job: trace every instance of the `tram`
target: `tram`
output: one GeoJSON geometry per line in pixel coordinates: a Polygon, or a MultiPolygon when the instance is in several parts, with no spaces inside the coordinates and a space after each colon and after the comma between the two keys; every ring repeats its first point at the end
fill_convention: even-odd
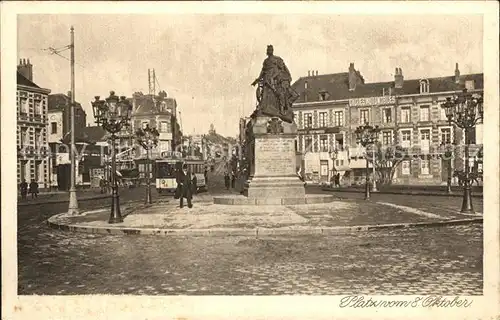
{"type": "Polygon", "coordinates": [[[188,158],[183,158],[175,154],[162,154],[162,158],[156,160],[155,164],[156,174],[156,188],[159,193],[165,192],[174,194],[177,187],[177,174],[182,168],[184,164],[187,164],[189,170],[196,178],[196,191],[206,191],[207,189],[204,173],[205,167],[205,161],[200,159],[188,158]]]}

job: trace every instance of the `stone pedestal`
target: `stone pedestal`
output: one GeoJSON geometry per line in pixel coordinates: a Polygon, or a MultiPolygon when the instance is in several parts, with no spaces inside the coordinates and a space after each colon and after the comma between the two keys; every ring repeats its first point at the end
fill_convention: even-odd
{"type": "Polygon", "coordinates": [[[295,123],[282,122],[277,118],[273,118],[265,116],[258,116],[252,120],[250,133],[252,134],[250,151],[251,165],[250,176],[245,185],[244,191],[244,195],[250,198],[263,199],[272,199],[301,198],[305,198],[305,190],[303,182],[299,179],[296,172],[297,168],[296,160],[295,139],[297,135],[297,129],[295,123]]]}

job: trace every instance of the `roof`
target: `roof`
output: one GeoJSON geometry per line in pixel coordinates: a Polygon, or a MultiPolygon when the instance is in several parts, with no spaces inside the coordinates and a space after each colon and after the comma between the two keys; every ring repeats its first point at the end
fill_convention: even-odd
{"type": "MultiPolygon", "coordinates": [[[[319,96],[319,92],[326,91],[329,95],[326,100],[342,100],[354,98],[382,96],[384,91],[388,92],[390,87],[393,95],[408,95],[420,93],[420,81],[423,79],[416,79],[404,80],[402,88],[396,89],[394,81],[357,84],[354,91],[349,91],[349,72],[340,73],[314,76],[302,77],[297,80],[292,86],[299,96],[296,102],[311,102],[320,101],[319,96]],[[307,88],[304,87],[307,81],[307,88]]],[[[430,93],[456,91],[464,88],[466,80],[475,80],[475,88],[482,89],[484,85],[483,82],[483,73],[479,74],[473,74],[461,75],[459,78],[459,84],[455,83],[455,77],[453,76],[430,78],[426,78],[429,81],[430,93]]]]}
{"type": "MultiPolygon", "coordinates": [[[[57,94],[50,94],[48,97],[48,110],[61,110],[69,106],[70,98],[69,96],[64,94],[59,93],[57,94]]],[[[76,105],[81,107],[80,103],[76,102],[76,105]]]]}
{"type": "Polygon", "coordinates": [[[137,109],[133,113],[133,115],[146,115],[164,113],[172,113],[175,109],[177,104],[175,99],[171,98],[163,98],[166,105],[167,109],[166,111],[161,111],[155,104],[153,100],[151,95],[135,95],[134,97],[136,100],[137,109]]]}
{"type": "Polygon", "coordinates": [[[41,88],[33,82],[22,75],[21,73],[17,72],[17,85],[21,85],[36,88],[41,88]]]}
{"type": "MultiPolygon", "coordinates": [[[[75,131],[76,132],[75,137],[75,143],[82,143],[93,144],[103,140],[106,134],[106,132],[102,127],[98,126],[88,126],[75,131]]],[[[62,142],[68,144],[71,142],[71,130],[63,137],[62,142]]]]}

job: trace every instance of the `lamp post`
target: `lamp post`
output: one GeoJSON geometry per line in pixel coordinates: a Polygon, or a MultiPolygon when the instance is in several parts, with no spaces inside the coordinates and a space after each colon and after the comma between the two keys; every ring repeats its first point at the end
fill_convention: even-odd
{"type": "Polygon", "coordinates": [[[139,144],[146,150],[146,176],[147,174],[146,181],[147,185],[146,190],[146,195],[145,204],[152,204],[151,191],[151,184],[150,177],[152,169],[150,171],[151,162],[150,153],[153,147],[155,147],[158,145],[158,141],[159,133],[156,128],[152,128],[147,125],[145,129],[139,128],[136,132],[136,139],[139,144]]]}
{"type": "Polygon", "coordinates": [[[452,98],[448,97],[445,102],[441,106],[445,109],[445,113],[449,123],[453,124],[462,129],[465,137],[464,156],[464,189],[461,212],[473,213],[474,211],[472,203],[471,190],[471,177],[469,167],[469,142],[468,135],[471,129],[475,128],[477,122],[483,119],[483,100],[482,96],[469,93],[464,88],[464,90],[452,98]]]}
{"type": "MultiPolygon", "coordinates": [[[[356,128],[355,133],[357,138],[357,142],[361,144],[362,146],[366,148],[369,146],[374,146],[378,139],[379,127],[377,126],[371,126],[367,123],[363,125],[356,128]]],[[[366,175],[365,196],[365,200],[370,199],[370,186],[369,188],[370,180],[369,163],[368,158],[369,156],[367,148],[365,152],[366,162],[366,175]]],[[[372,162],[375,163],[375,157],[372,162]]]]}
{"type": "Polygon", "coordinates": [[[118,190],[116,175],[116,152],[115,147],[116,133],[120,132],[122,128],[129,125],[132,107],[132,106],[125,96],[117,97],[114,91],[111,91],[109,97],[102,101],[99,96],[95,96],[95,101],[91,102],[96,123],[102,126],[105,130],[111,134],[112,169],[111,167],[112,200],[111,211],[109,221],[110,224],[123,222],[120,209],[118,190]]]}
{"type": "Polygon", "coordinates": [[[374,192],[378,192],[377,186],[376,183],[376,166],[375,162],[376,154],[376,143],[372,144],[373,149],[372,152],[373,161],[372,162],[373,175],[372,190],[370,191],[374,192]]]}
{"type": "Polygon", "coordinates": [[[452,185],[452,163],[453,151],[451,146],[452,146],[449,141],[443,142],[443,144],[445,148],[443,155],[447,163],[447,194],[452,194],[451,183],[452,185]]]}

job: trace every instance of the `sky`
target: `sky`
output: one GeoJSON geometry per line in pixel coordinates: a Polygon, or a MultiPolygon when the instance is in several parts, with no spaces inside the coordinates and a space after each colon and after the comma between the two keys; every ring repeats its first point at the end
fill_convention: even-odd
{"type": "MultiPolygon", "coordinates": [[[[481,15],[382,15],[280,14],[166,14],[158,15],[136,14],[50,15],[18,15],[18,59],[29,59],[33,65],[34,82],[42,87],[51,89],[53,93],[66,93],[70,88],[70,61],[45,50],[50,47],[59,48],[70,44],[70,26],[75,28],[75,83],[76,100],[81,103],[87,113],[87,122],[94,126],[90,101],[97,95],[104,97],[113,89],[117,95],[131,96],[136,91],[148,92],[148,69],[154,69],[158,80],[157,90],[165,90],[169,97],[175,98],[181,112],[183,131],[187,134],[207,133],[212,122],[219,134],[234,136],[238,133],[238,118],[252,114],[256,104],[255,89],[250,84],[259,74],[268,44],[272,44],[276,55],[282,57],[290,70],[293,81],[308,74],[308,70],[317,70],[319,74],[347,72],[350,62],[361,72],[366,82],[392,81],[395,67],[401,67],[405,79],[453,75],[456,61],[462,74],[483,72],[483,24],[481,15]]],[[[69,50],[60,54],[69,59],[69,50]]]]}

